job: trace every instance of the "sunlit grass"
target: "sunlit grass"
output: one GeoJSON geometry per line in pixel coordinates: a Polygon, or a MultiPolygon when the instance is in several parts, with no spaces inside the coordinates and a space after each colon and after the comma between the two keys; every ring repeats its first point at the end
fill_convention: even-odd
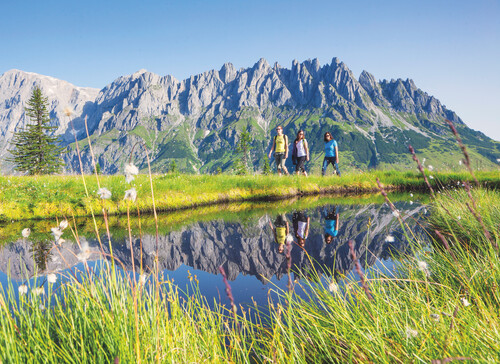
{"type": "MultiPolygon", "coordinates": [[[[263,199],[276,199],[306,194],[329,193],[358,193],[377,192],[376,178],[378,177],[388,190],[412,191],[417,190],[425,191],[426,187],[420,174],[411,172],[376,171],[368,173],[349,174],[340,178],[333,176],[323,178],[319,176],[302,177],[254,176],[212,175],[184,175],[172,174],[152,176],[154,188],[157,211],[165,211],[214,203],[263,199]]],[[[123,176],[100,176],[100,186],[110,190],[112,195],[110,200],[100,200],[97,195],[98,188],[95,176],[85,176],[90,196],[86,196],[81,176],[66,176],[0,177],[0,220],[7,221],[34,218],[43,218],[67,216],[89,216],[92,210],[98,214],[104,206],[109,214],[125,214],[126,208],[124,194],[131,186],[136,188],[138,193],[137,206],[141,212],[152,212],[152,200],[149,184],[149,175],[139,175],[129,186],[123,176]]],[[[436,173],[431,181],[434,185],[455,183],[468,179],[465,173],[436,173]]],[[[481,182],[493,187],[500,185],[500,178],[497,172],[483,172],[477,174],[481,182]]]]}

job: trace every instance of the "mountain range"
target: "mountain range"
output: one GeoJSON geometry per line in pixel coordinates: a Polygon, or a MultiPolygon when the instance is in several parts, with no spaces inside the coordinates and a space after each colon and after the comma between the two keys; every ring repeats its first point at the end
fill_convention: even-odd
{"type": "Polygon", "coordinates": [[[181,171],[192,173],[234,170],[237,155],[236,146],[243,130],[251,133],[251,169],[257,172],[261,169],[271,144],[275,126],[281,125],[291,141],[299,129],[303,129],[311,149],[311,160],[307,167],[314,172],[319,172],[323,154],[323,133],[329,130],[338,142],[341,168],[345,170],[365,170],[371,168],[415,168],[407,151],[410,143],[425,163],[438,168],[455,169],[460,168],[461,153],[445,121],[447,119],[454,123],[469,151],[475,168],[497,168],[500,155],[500,143],[468,127],[457,114],[448,109],[436,98],[419,89],[411,79],[378,80],[366,70],[357,79],[349,68],[335,57],[331,63],[321,66],[317,59],[301,62],[294,61],[290,69],[260,59],[253,67],[237,69],[230,63],[224,64],[220,70],[211,70],[180,81],[169,75],[163,77],[144,70],[117,79],[101,90],[74,86],[65,81],[32,73],[15,70],[6,71],[0,78],[0,169],[5,173],[13,169],[5,160],[13,133],[25,126],[28,121],[23,110],[34,86],[39,85],[49,101],[50,115],[65,151],[66,173],[79,172],[79,164],[75,145],[78,141],[85,171],[92,171],[90,151],[86,139],[85,117],[94,153],[103,173],[119,173],[130,156],[141,169],[147,166],[145,146],[149,152],[154,172],[166,172],[173,160],[181,171]],[[69,107],[73,114],[67,117],[62,110],[69,107]]]}

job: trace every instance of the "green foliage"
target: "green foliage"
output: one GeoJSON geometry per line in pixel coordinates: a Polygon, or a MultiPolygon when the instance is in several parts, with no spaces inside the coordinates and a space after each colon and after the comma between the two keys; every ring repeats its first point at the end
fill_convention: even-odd
{"type": "Polygon", "coordinates": [[[93,173],[100,174],[101,172],[101,168],[99,163],[97,163],[95,164],[95,168],[93,172],[93,173]]]}
{"type": "Polygon", "coordinates": [[[263,168],[262,173],[263,175],[267,175],[271,174],[271,169],[269,161],[270,160],[266,157],[268,156],[264,156],[263,168]]]}
{"type": "Polygon", "coordinates": [[[13,157],[6,159],[15,164],[15,169],[21,172],[25,172],[30,175],[49,174],[59,172],[63,164],[60,155],[63,149],[57,145],[58,137],[49,135],[55,131],[56,127],[49,125],[50,121],[47,97],[44,97],[40,88],[37,86],[32,90],[32,95],[25,110],[27,115],[33,124],[28,124],[25,129],[15,133],[11,143],[14,148],[9,151],[13,157]]]}
{"type": "Polygon", "coordinates": [[[172,173],[176,173],[177,171],[177,164],[175,160],[172,160],[171,164],[170,162],[169,172],[172,173]]]}
{"type": "Polygon", "coordinates": [[[242,131],[240,134],[238,143],[236,149],[239,155],[239,158],[236,163],[236,173],[239,175],[243,175],[248,174],[249,170],[249,162],[250,158],[249,154],[251,141],[250,132],[246,131],[242,131]]]}

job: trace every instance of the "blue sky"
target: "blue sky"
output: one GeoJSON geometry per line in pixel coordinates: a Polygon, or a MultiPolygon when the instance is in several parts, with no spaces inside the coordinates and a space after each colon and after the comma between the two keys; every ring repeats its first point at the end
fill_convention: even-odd
{"type": "Polygon", "coordinates": [[[60,78],[79,86],[103,87],[119,76],[129,74],[143,68],[161,75],[171,74],[179,79],[214,68],[219,70],[224,62],[231,62],[237,67],[250,67],[263,56],[271,65],[276,61],[285,67],[290,67],[293,59],[301,61],[318,57],[321,64],[330,63],[333,57],[339,57],[358,77],[363,68],[379,79],[412,78],[418,87],[436,97],[449,108],[455,111],[471,127],[500,141],[500,115],[497,105],[500,101],[500,0],[461,1],[426,0],[416,1],[317,1],[245,0],[223,1],[164,1],[154,0],[132,1],[26,1],[2,2],[0,16],[0,41],[2,52],[0,59],[0,73],[15,68],[60,78]]]}

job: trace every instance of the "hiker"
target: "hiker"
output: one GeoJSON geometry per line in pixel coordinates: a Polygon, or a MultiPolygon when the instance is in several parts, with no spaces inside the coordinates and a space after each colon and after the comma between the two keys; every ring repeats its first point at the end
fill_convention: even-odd
{"type": "Polygon", "coordinates": [[[324,238],[326,244],[331,244],[334,238],[338,236],[339,223],[339,219],[336,205],[328,211],[326,208],[323,211],[323,215],[325,219],[325,224],[324,229],[325,233],[324,238]]]}
{"type": "Polygon", "coordinates": [[[338,157],[338,147],[337,142],[333,138],[330,132],[326,132],[324,135],[325,149],[325,155],[322,168],[322,176],[324,176],[326,172],[329,163],[332,164],[336,172],[339,177],[341,176],[338,165],[339,158],[338,157]]]}
{"type": "Polygon", "coordinates": [[[304,211],[293,212],[292,219],[292,224],[294,229],[294,233],[297,240],[298,246],[305,247],[305,240],[307,239],[309,232],[310,218],[306,216],[304,211]]]}
{"type": "Polygon", "coordinates": [[[286,238],[289,233],[289,224],[284,214],[279,214],[276,218],[274,225],[269,221],[269,225],[273,232],[274,237],[274,241],[278,244],[278,252],[283,254],[286,238]]]}
{"type": "Polygon", "coordinates": [[[283,134],[283,130],[281,126],[277,126],[276,130],[277,134],[273,140],[273,145],[269,153],[268,157],[271,158],[272,152],[274,151],[275,162],[276,164],[278,174],[280,177],[283,172],[288,175],[288,171],[285,165],[285,162],[288,156],[288,140],[287,136],[283,134]]]}
{"type": "Polygon", "coordinates": [[[298,176],[301,171],[307,178],[307,173],[305,170],[305,160],[309,161],[309,150],[307,140],[305,139],[305,135],[303,130],[300,129],[294,142],[292,154],[292,159],[295,163],[296,167],[295,171],[298,176]]]}

